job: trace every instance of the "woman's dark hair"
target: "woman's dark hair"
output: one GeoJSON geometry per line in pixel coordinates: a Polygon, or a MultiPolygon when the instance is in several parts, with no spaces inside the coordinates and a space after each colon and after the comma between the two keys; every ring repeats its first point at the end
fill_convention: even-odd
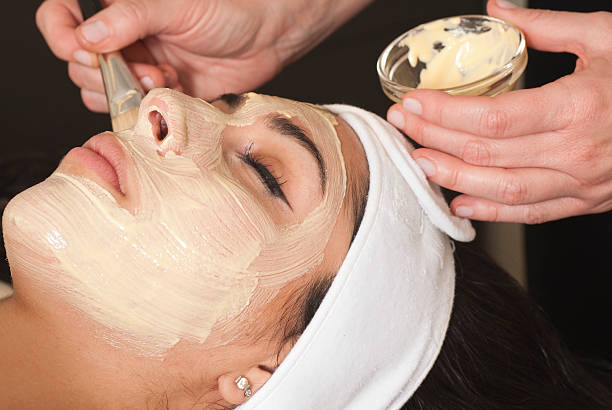
{"type": "MultiPolygon", "coordinates": [[[[609,384],[611,376],[602,374],[600,378],[591,373],[568,351],[543,313],[514,280],[480,252],[469,245],[458,244],[455,254],[456,270],[456,283],[455,298],[449,326],[440,354],[426,378],[401,410],[446,410],[463,409],[494,410],[599,409],[612,409],[612,391],[609,384]]],[[[326,278],[314,283],[302,299],[300,317],[289,326],[290,334],[294,340],[304,331],[320,304],[333,278],[326,278]]]]}

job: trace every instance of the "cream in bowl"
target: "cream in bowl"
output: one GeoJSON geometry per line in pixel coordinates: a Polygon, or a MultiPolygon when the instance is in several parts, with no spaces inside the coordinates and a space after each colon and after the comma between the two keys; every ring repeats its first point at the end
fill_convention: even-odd
{"type": "Polygon", "coordinates": [[[521,31],[512,25],[501,20],[486,16],[470,15],[446,18],[423,24],[408,31],[393,41],[383,52],[379,58],[377,68],[383,90],[393,101],[399,101],[405,93],[416,88],[438,89],[453,94],[493,96],[512,89],[525,68],[527,61],[527,54],[524,37],[521,31]]]}

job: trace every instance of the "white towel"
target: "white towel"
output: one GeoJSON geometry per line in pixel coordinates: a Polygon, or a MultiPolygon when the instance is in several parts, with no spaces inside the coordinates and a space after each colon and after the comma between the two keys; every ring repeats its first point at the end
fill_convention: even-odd
{"type": "Polygon", "coordinates": [[[476,235],[469,221],[453,216],[437,187],[430,184],[409,153],[414,149],[396,129],[376,115],[351,106],[333,105],[327,107],[347,121],[361,139],[369,163],[370,185],[367,203],[362,223],[345,259],[320,307],[303,334],[268,382],[239,409],[307,410],[366,409],[398,409],[405,403],[419,386],[435,362],[444,339],[452,308],[455,276],[452,243],[448,236],[461,241],[469,241],[476,235]]]}

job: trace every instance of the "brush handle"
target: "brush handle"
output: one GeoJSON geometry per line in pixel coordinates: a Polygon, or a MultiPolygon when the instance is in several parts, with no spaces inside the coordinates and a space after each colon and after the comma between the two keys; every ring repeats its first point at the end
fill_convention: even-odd
{"type": "Polygon", "coordinates": [[[105,89],[110,114],[112,118],[131,110],[140,106],[144,93],[139,83],[134,77],[129,69],[120,52],[112,52],[99,55],[99,62],[105,89]]]}
{"type": "MultiPolygon", "coordinates": [[[[113,126],[113,131],[121,131],[133,126],[137,117],[134,113],[137,113],[140,103],[144,97],[144,92],[138,81],[134,77],[122,56],[120,51],[101,54],[98,57],[106,94],[109,111],[113,126]]],[[[102,9],[101,3],[97,0],[78,0],[79,6],[81,10],[84,20],[90,18],[102,9]]]]}

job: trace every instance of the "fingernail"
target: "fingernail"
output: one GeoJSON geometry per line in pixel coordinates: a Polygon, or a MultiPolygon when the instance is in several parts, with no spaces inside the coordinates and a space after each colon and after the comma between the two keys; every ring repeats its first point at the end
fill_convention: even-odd
{"type": "Polygon", "coordinates": [[[102,21],[98,20],[90,23],[88,23],[81,27],[81,32],[87,41],[93,43],[97,43],[103,40],[109,36],[110,32],[106,24],[102,21]]]}
{"type": "Polygon", "coordinates": [[[388,121],[396,127],[401,129],[403,128],[405,123],[403,114],[399,111],[393,110],[394,111],[390,111],[387,117],[388,121]]]}
{"type": "Polygon", "coordinates": [[[419,101],[416,100],[411,98],[405,98],[402,103],[403,108],[407,111],[412,113],[418,115],[422,114],[422,107],[419,101]]]}
{"type": "Polygon", "coordinates": [[[519,6],[509,1],[505,0],[496,0],[497,5],[501,8],[507,9],[518,8],[519,6]]]}
{"type": "Polygon", "coordinates": [[[92,61],[91,54],[86,51],[81,49],[77,49],[73,54],[73,58],[79,63],[83,65],[89,66],[93,66],[92,61]]]}
{"type": "Polygon", "coordinates": [[[468,218],[466,217],[471,217],[473,214],[473,210],[471,207],[463,206],[458,206],[455,210],[455,215],[461,217],[468,218]]]}
{"type": "Polygon", "coordinates": [[[140,78],[140,82],[144,87],[146,90],[150,90],[154,88],[155,86],[155,85],[152,79],[148,76],[145,76],[140,78]]]}
{"type": "Polygon", "coordinates": [[[427,177],[430,177],[434,175],[436,170],[435,165],[431,161],[426,159],[422,157],[414,159],[421,168],[427,177]]]}

